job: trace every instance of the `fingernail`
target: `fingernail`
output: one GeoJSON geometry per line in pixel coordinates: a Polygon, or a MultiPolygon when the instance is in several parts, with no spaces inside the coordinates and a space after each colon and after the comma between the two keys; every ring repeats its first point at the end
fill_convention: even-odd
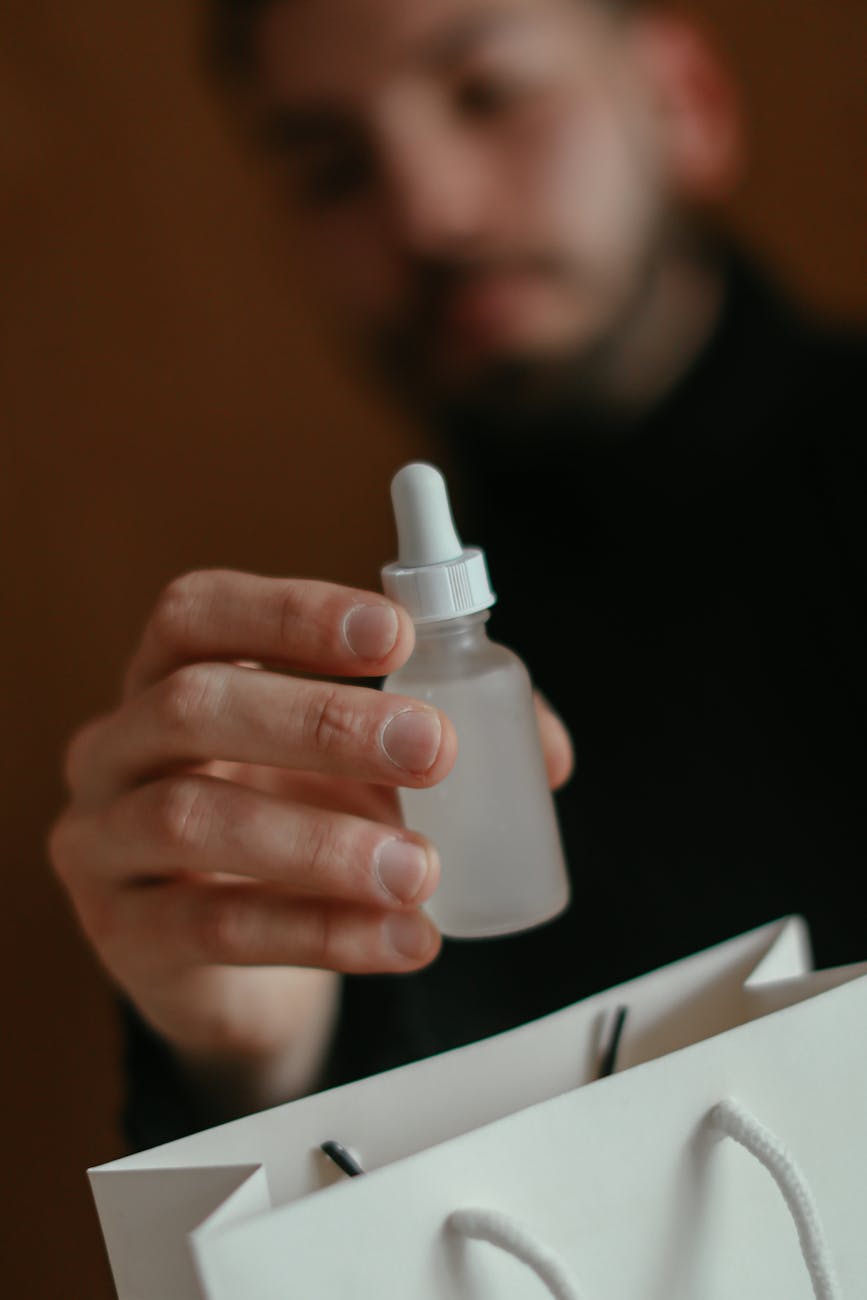
{"type": "Polygon", "coordinates": [[[385,937],[393,949],[402,957],[416,959],[425,955],[431,949],[431,923],[419,912],[414,913],[396,913],[387,918],[384,924],[385,937]]]}
{"type": "Polygon", "coordinates": [[[442,736],[440,718],[434,710],[408,708],[397,713],[386,723],[381,736],[382,746],[388,758],[398,767],[416,774],[423,774],[431,768],[439,752],[442,736]]]}
{"type": "Polygon", "coordinates": [[[375,870],[382,886],[392,896],[402,902],[411,902],[420,891],[428,873],[427,855],[419,845],[396,838],[383,841],[379,848],[375,863],[375,870]]]}
{"type": "Polygon", "coordinates": [[[351,651],[360,658],[376,661],[385,657],[393,648],[397,640],[399,625],[397,613],[389,604],[359,605],[350,610],[344,621],[344,638],[351,651]]]}

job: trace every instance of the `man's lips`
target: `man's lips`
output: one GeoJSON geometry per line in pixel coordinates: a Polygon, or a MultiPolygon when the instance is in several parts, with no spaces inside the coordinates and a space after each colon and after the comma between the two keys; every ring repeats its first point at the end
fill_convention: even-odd
{"type": "Polygon", "coordinates": [[[437,315],[438,324],[446,330],[481,341],[494,340],[501,335],[509,334],[524,320],[546,285],[546,278],[537,271],[523,270],[504,270],[471,276],[455,283],[442,294],[437,315]]]}

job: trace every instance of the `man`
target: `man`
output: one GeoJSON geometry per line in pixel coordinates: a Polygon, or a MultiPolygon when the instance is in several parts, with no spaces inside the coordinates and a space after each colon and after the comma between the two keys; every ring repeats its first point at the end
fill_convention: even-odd
{"type": "MultiPolygon", "coordinates": [[[[68,752],[69,806],[52,834],[52,856],[92,943],[124,995],[131,1081],[127,1132],[138,1145],[498,1031],[792,910],[807,915],[820,964],[862,959],[866,944],[852,889],[863,858],[865,531],[860,348],[805,321],[712,229],[707,213],[734,181],[739,147],[736,104],[726,77],[694,28],[654,10],[591,0],[225,0],[214,9],[222,66],[272,150],[305,253],[339,320],[436,426],[461,474],[462,532],[486,547],[500,601],[492,630],[522,653],[574,736],[577,772],[559,800],[575,900],[563,917],[534,931],[480,943],[443,942],[418,906],[436,889],[437,849],[398,823],[395,787],[433,785],[450,770],[458,740],[445,714],[341,679],[385,676],[409,656],[414,635],[407,616],[377,594],[229,573],[187,575],[167,589],[145,629],[117,709],[79,731],[68,752]]],[[[552,785],[564,782],[572,762],[564,727],[541,702],[540,721],[552,785]]]]}

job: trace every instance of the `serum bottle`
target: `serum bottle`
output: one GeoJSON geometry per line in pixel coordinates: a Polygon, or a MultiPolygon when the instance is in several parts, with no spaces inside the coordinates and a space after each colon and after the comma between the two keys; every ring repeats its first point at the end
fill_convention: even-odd
{"type": "Polygon", "coordinates": [[[541,748],[530,679],[524,664],[513,652],[489,640],[485,625],[494,599],[482,550],[463,547],[455,529],[443,475],[431,465],[416,462],[402,467],[393,480],[391,490],[397,528],[399,559],[382,570],[384,592],[407,608],[415,623],[416,645],[408,663],[387,678],[384,688],[441,707],[455,725],[459,751],[452,772],[432,789],[399,789],[404,824],[430,838],[441,858],[441,883],[424,908],[445,936],[463,938],[503,935],[536,926],[558,915],[570,902],[570,884],[541,748]]]}

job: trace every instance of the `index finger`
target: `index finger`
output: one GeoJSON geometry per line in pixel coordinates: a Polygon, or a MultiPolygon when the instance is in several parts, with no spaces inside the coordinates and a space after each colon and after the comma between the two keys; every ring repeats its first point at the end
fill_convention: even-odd
{"type": "Polygon", "coordinates": [[[124,682],[124,696],[135,695],[180,666],[201,660],[251,660],[302,671],[342,676],[381,676],[404,664],[414,645],[414,627],[406,611],[380,594],[316,580],[265,577],[229,570],[208,570],[188,573],[171,582],[161,594],[146,625],[142,640],[127,670],[124,682]]]}

